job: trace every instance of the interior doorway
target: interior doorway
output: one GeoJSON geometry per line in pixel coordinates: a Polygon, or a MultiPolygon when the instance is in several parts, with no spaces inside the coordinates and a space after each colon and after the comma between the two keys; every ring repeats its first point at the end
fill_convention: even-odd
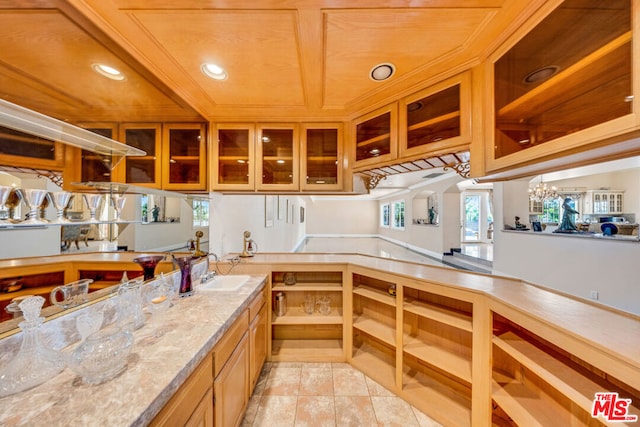
{"type": "Polygon", "coordinates": [[[493,239],[493,226],[492,191],[465,191],[461,193],[461,243],[491,243],[493,239]]]}

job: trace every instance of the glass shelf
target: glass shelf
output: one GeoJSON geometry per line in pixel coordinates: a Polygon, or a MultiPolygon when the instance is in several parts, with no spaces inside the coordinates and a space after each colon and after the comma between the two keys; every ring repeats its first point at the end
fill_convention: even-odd
{"type": "Polygon", "coordinates": [[[152,188],[132,185],[123,183],[111,182],[96,182],[91,181],[87,182],[71,183],[74,187],[78,188],[79,192],[83,191],[82,187],[86,187],[86,192],[110,193],[117,193],[121,195],[126,194],[139,194],[152,195],[166,197],[174,197],[187,199],[206,200],[208,199],[208,194],[191,194],[172,191],[161,190],[152,188]]]}

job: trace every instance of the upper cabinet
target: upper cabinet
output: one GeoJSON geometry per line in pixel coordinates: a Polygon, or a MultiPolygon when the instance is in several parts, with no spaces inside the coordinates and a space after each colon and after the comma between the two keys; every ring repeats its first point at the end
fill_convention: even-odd
{"type": "Polygon", "coordinates": [[[471,132],[470,113],[471,109],[470,82],[469,72],[442,82],[401,100],[399,113],[400,143],[400,158],[441,152],[444,148],[449,150],[458,146],[465,146],[469,144],[471,139],[471,132]]]}
{"type": "Polygon", "coordinates": [[[341,190],[343,186],[343,167],[342,163],[343,143],[343,127],[341,123],[330,123],[326,124],[306,124],[302,126],[301,133],[302,146],[301,166],[301,190],[341,190]]]}
{"type": "Polygon", "coordinates": [[[353,135],[355,135],[355,143],[354,164],[355,168],[371,166],[376,165],[382,162],[393,160],[397,158],[398,124],[398,111],[397,102],[371,112],[355,120],[354,123],[353,135]]]}
{"type": "Polygon", "coordinates": [[[254,172],[255,154],[255,125],[244,124],[216,124],[214,132],[211,165],[212,163],[212,189],[217,190],[238,190],[243,191],[255,189],[255,176],[254,172]]]}
{"type": "Polygon", "coordinates": [[[258,124],[257,129],[257,175],[258,179],[257,190],[277,190],[294,191],[299,189],[299,145],[298,126],[294,124],[258,124]]]}
{"type": "Polygon", "coordinates": [[[27,168],[61,170],[64,165],[65,147],[59,142],[36,136],[6,127],[0,125],[0,164],[27,168]]]}
{"type": "Polygon", "coordinates": [[[491,172],[576,153],[606,140],[639,129],[637,88],[633,88],[634,79],[638,83],[638,55],[634,55],[631,1],[618,1],[592,7],[580,0],[566,0],[543,19],[534,27],[521,30],[516,37],[493,55],[483,70],[489,89],[483,94],[487,100],[494,100],[486,122],[495,124],[486,128],[485,139],[485,172],[491,172]]]}
{"type": "Polygon", "coordinates": [[[183,191],[194,190],[206,190],[207,183],[206,178],[207,174],[205,125],[198,123],[184,124],[163,124],[162,153],[162,189],[183,191]]]}
{"type": "Polygon", "coordinates": [[[126,144],[144,151],[147,155],[143,156],[131,157],[125,158],[117,168],[116,179],[111,181],[124,182],[131,184],[156,188],[160,188],[161,182],[161,138],[162,136],[160,124],[123,124],[120,128],[120,141],[126,144]]]}

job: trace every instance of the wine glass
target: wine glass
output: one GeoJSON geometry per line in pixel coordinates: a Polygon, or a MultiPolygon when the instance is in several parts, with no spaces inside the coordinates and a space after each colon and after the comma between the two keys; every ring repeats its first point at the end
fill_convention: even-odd
{"type": "Polygon", "coordinates": [[[47,194],[47,190],[33,189],[18,189],[18,195],[29,210],[26,220],[21,223],[26,224],[44,224],[48,222],[40,218],[39,209],[43,203],[47,194]]]}
{"type": "Polygon", "coordinates": [[[104,197],[100,194],[84,194],[83,197],[88,208],[90,212],[90,217],[89,222],[98,222],[97,217],[96,219],[97,212],[104,197]]]}
{"type": "Polygon", "coordinates": [[[56,210],[57,214],[57,218],[52,222],[59,223],[67,223],[71,221],[64,217],[64,211],[69,203],[72,197],[74,196],[72,192],[60,191],[58,192],[50,192],[46,195],[56,210]]]}
{"type": "MultiPolygon", "coordinates": [[[[9,197],[9,196],[13,190],[13,187],[9,186],[0,186],[0,211],[3,211],[8,210],[7,201],[9,197]]],[[[7,218],[2,218],[0,219],[0,223],[5,223],[10,222],[11,218],[7,214],[7,218]]]]}
{"type": "Polygon", "coordinates": [[[111,196],[111,199],[116,216],[115,215],[114,221],[116,222],[120,221],[120,217],[126,201],[126,199],[123,195],[119,195],[115,194],[111,196]]]}

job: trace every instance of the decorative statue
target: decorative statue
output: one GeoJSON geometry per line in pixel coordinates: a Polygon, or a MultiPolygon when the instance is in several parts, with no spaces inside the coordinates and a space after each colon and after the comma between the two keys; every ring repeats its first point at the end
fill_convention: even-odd
{"type": "Polygon", "coordinates": [[[159,220],[159,214],[160,208],[156,205],[154,205],[154,207],[152,210],[153,222],[158,222],[159,220]]]}
{"type": "Polygon", "coordinates": [[[570,205],[572,198],[566,197],[562,205],[563,210],[563,214],[560,226],[556,231],[561,232],[573,232],[577,231],[577,227],[575,221],[574,215],[580,213],[574,209],[570,205]]]}
{"type": "Polygon", "coordinates": [[[429,219],[429,224],[436,224],[437,222],[437,212],[434,206],[428,209],[429,219]]]}
{"type": "Polygon", "coordinates": [[[519,216],[515,216],[515,229],[524,231],[528,230],[528,227],[520,222],[520,218],[519,216]]]}

